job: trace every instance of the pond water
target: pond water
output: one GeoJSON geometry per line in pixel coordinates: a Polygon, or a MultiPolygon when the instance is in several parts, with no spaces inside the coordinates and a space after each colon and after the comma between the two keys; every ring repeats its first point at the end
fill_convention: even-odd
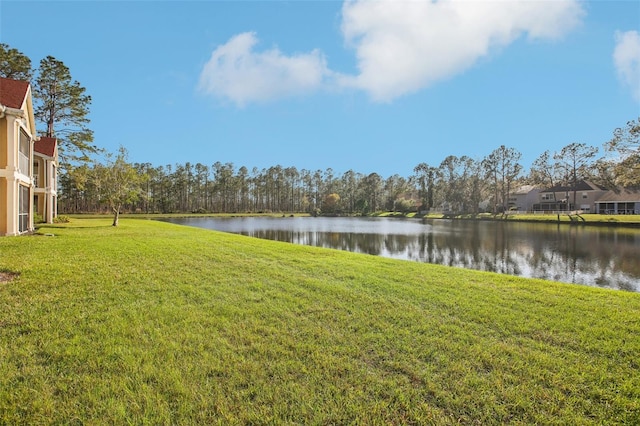
{"type": "Polygon", "coordinates": [[[386,218],[272,217],[244,217],[239,218],[183,218],[169,220],[175,223],[240,234],[260,238],[337,249],[401,259],[431,263],[594,286],[640,292],[640,229],[580,226],[534,223],[510,223],[487,221],[431,220],[386,218]]]}

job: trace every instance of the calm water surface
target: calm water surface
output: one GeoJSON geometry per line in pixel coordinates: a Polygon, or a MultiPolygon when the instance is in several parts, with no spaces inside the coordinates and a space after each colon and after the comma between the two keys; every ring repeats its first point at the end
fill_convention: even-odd
{"type": "Polygon", "coordinates": [[[194,218],[172,219],[170,222],[273,240],[344,250],[388,257],[496,272],[527,277],[534,277],[579,284],[640,292],[640,229],[635,229],[522,223],[378,218],[315,218],[309,217],[283,218],[246,217],[242,218],[194,218]]]}

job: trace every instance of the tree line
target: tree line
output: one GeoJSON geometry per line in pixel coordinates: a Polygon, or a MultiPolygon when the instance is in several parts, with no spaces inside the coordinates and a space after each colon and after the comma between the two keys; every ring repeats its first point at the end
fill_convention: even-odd
{"type": "MultiPolygon", "coordinates": [[[[559,185],[574,188],[585,178],[608,188],[640,187],[640,119],[628,123],[626,128],[615,130],[613,139],[605,144],[604,151],[613,155],[598,157],[599,148],[582,143],[572,143],[555,152],[546,151],[537,158],[526,173],[521,163],[521,153],[514,148],[500,146],[482,159],[450,155],[437,165],[422,163],[415,166],[411,175],[383,177],[377,173],[364,174],[351,170],[337,174],[330,168],[323,170],[310,170],[278,165],[259,169],[218,162],[212,164],[192,163],[158,166],[147,163],[127,163],[125,148],[121,149],[118,159],[128,171],[127,180],[132,186],[119,204],[129,212],[152,213],[232,213],[261,212],[366,215],[378,211],[402,212],[439,210],[459,213],[502,212],[509,208],[509,195],[525,183],[547,188],[559,185]]],[[[61,189],[59,211],[69,213],[95,212],[104,205],[103,182],[95,175],[104,165],[97,163],[75,167],[60,178],[61,189]]]]}
{"type": "Polygon", "coordinates": [[[68,67],[54,57],[48,56],[41,60],[37,69],[32,69],[30,58],[14,48],[0,42],[0,76],[32,82],[36,118],[40,134],[58,139],[62,166],[59,178],[58,211],[62,213],[96,212],[108,207],[114,214],[114,226],[121,210],[149,213],[236,212],[302,212],[332,214],[367,214],[381,210],[398,212],[440,210],[462,213],[477,213],[481,210],[497,213],[509,209],[509,194],[522,184],[531,184],[548,188],[558,185],[573,187],[573,200],[575,206],[575,187],[580,180],[588,179],[608,188],[640,188],[640,117],[615,130],[612,139],[604,143],[604,154],[598,158],[599,148],[576,142],[570,144],[555,152],[545,151],[535,160],[526,174],[521,162],[521,152],[502,145],[482,159],[450,155],[438,164],[418,163],[409,176],[382,176],[377,173],[363,174],[352,170],[339,174],[330,169],[313,171],[278,165],[260,169],[219,162],[210,164],[190,163],[158,166],[147,163],[129,163],[124,146],[116,153],[107,153],[95,145],[88,117],[91,98],[80,84],[72,78],[68,67]]]}

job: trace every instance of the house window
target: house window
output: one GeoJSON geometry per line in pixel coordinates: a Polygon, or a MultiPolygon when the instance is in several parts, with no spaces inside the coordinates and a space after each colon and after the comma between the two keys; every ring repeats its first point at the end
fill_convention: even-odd
{"type": "Polygon", "coordinates": [[[29,137],[23,129],[20,129],[19,148],[19,159],[18,166],[19,170],[22,174],[29,175],[29,168],[30,162],[29,158],[30,150],[30,143],[31,141],[29,137]]]}
{"type": "Polygon", "coordinates": [[[541,200],[544,201],[550,201],[554,199],[553,194],[551,193],[545,193],[541,195],[541,200]]]}
{"type": "Polygon", "coordinates": [[[48,179],[50,179],[53,185],[53,191],[57,191],[57,170],[55,165],[52,165],[52,176],[48,179]]]}
{"type": "Polygon", "coordinates": [[[39,181],[40,183],[39,174],[39,161],[38,163],[37,161],[33,163],[33,175],[34,183],[35,187],[39,187],[39,181]]]}
{"type": "Polygon", "coordinates": [[[19,231],[20,233],[28,231],[29,219],[29,209],[30,201],[29,192],[29,187],[20,184],[19,193],[19,212],[18,219],[19,231]]]}
{"type": "Polygon", "coordinates": [[[582,193],[582,198],[585,199],[589,198],[588,197],[588,194],[585,192],[582,193]]]}

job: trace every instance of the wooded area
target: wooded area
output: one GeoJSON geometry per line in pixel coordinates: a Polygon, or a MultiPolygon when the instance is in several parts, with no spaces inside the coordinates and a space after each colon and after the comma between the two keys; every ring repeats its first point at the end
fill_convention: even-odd
{"type": "Polygon", "coordinates": [[[0,76],[31,81],[34,88],[35,115],[44,135],[57,138],[61,157],[58,194],[58,213],[78,213],[111,210],[116,225],[119,211],[151,213],[185,213],[302,212],[332,214],[366,214],[378,211],[428,211],[433,209],[461,213],[477,213],[481,210],[497,213],[508,209],[510,193],[526,183],[548,189],[559,184],[575,187],[580,180],[587,179],[606,188],[640,188],[640,117],[615,130],[611,141],[603,141],[604,154],[598,158],[599,148],[575,141],[555,152],[545,151],[533,162],[526,175],[521,162],[521,152],[503,145],[481,159],[449,155],[439,164],[418,163],[409,176],[396,175],[384,177],[376,173],[364,174],[351,170],[339,174],[331,170],[299,170],[294,166],[277,165],[260,169],[218,162],[213,159],[211,164],[190,163],[159,166],[148,163],[129,163],[125,146],[121,148],[115,159],[110,153],[99,159],[104,152],[94,143],[88,117],[91,98],[77,81],[72,80],[69,70],[62,62],[50,56],[42,59],[37,70],[32,70],[30,59],[17,50],[0,43],[0,76]]]}
{"type": "MultiPolygon", "coordinates": [[[[154,213],[189,213],[302,212],[332,214],[366,214],[378,211],[395,211],[400,212],[437,210],[461,213],[478,213],[481,209],[491,212],[501,212],[508,209],[508,196],[521,185],[530,184],[546,188],[559,184],[571,186],[583,179],[588,179],[606,187],[639,186],[640,164],[636,146],[627,143],[623,145],[632,152],[616,159],[596,158],[597,148],[573,142],[556,153],[544,152],[533,164],[526,175],[520,162],[521,154],[515,149],[501,146],[479,161],[468,157],[447,156],[437,167],[422,162],[416,166],[410,176],[393,175],[386,178],[376,173],[364,174],[352,170],[339,174],[330,169],[313,171],[278,165],[261,169],[216,162],[211,165],[196,163],[157,166],[147,163],[127,163],[125,150],[121,150],[121,165],[126,164],[135,177],[137,191],[130,191],[120,204],[129,212],[154,213]]],[[[60,176],[61,192],[58,209],[62,213],[99,212],[104,204],[103,188],[95,172],[103,166],[97,163],[78,166],[60,176]]],[[[629,122],[626,129],[618,129],[615,134],[636,137],[639,120],[629,122]]]]}

